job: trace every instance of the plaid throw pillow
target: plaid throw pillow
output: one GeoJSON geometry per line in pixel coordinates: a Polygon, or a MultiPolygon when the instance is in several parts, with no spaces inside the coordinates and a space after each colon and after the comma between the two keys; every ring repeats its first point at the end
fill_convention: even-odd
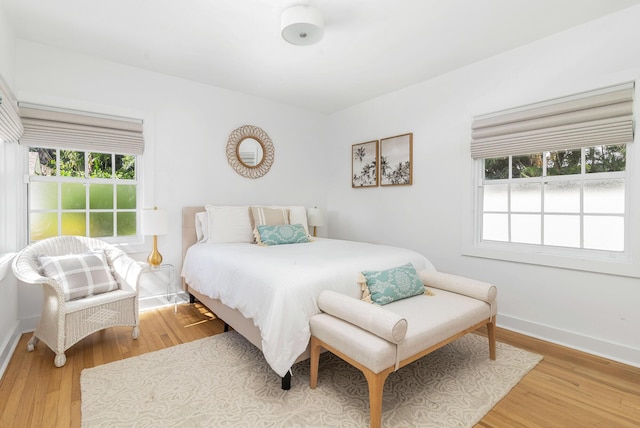
{"type": "Polygon", "coordinates": [[[95,251],[90,253],[59,256],[38,256],[43,275],[52,278],[58,282],[64,291],[66,301],[73,300],[118,289],[118,284],[112,274],[105,255],[103,251],[95,251]]]}

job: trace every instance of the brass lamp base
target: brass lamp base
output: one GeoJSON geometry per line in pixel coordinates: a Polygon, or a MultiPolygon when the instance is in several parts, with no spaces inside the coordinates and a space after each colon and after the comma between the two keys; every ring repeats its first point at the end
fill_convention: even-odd
{"type": "Polygon", "coordinates": [[[157,248],[157,235],[153,235],[153,249],[151,253],[149,255],[147,259],[147,262],[150,266],[155,267],[159,266],[162,262],[163,259],[157,248]]]}

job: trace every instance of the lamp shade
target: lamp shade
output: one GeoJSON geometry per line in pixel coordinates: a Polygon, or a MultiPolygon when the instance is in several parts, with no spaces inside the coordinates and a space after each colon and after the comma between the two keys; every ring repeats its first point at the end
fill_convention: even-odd
{"type": "Polygon", "coordinates": [[[324,32],[324,20],[322,14],[316,9],[310,6],[303,5],[299,5],[288,8],[281,14],[281,34],[284,40],[295,45],[311,45],[321,40],[324,32]]]}
{"type": "Polygon", "coordinates": [[[324,215],[322,210],[316,207],[312,208],[307,208],[307,218],[309,226],[324,226],[324,215]]]}
{"type": "Polygon", "coordinates": [[[141,233],[144,235],[163,235],[168,233],[168,224],[166,212],[167,211],[155,209],[143,209],[141,212],[141,233]]]}

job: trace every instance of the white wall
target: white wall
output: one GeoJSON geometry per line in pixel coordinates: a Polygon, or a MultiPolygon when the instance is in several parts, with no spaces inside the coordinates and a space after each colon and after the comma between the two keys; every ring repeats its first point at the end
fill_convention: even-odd
{"type": "MultiPolygon", "coordinates": [[[[329,224],[318,231],[332,236],[405,246],[423,252],[439,269],[493,282],[500,287],[500,325],[640,366],[640,313],[635,307],[640,299],[640,281],[636,279],[461,256],[462,231],[469,208],[470,177],[469,130],[472,116],[610,84],[639,78],[640,66],[640,6],[618,14],[346,110],[327,118],[242,94],[86,57],[23,41],[14,46],[5,36],[7,30],[0,7],[0,73],[13,68],[12,85],[19,98],[98,107],[110,111],[130,111],[142,114],[146,120],[145,203],[168,209],[172,233],[159,238],[159,247],[167,262],[180,266],[180,210],[182,206],[209,203],[241,204],[263,202],[327,207],[329,224]],[[414,132],[414,186],[350,189],[350,145],[407,132],[414,132]],[[254,181],[238,176],[227,163],[224,150],[229,133],[242,124],[258,125],[270,134],[277,152],[272,170],[263,178],[254,181]]],[[[37,292],[21,287],[18,314],[6,317],[9,323],[39,316],[39,300],[37,292]]],[[[15,314],[15,283],[0,282],[0,314],[15,314]]],[[[6,326],[0,317],[0,334],[5,335],[6,326]]]]}
{"type": "Polygon", "coordinates": [[[640,366],[640,312],[636,309],[640,298],[640,279],[461,256],[467,216],[471,209],[470,198],[471,187],[470,128],[472,116],[640,78],[640,6],[622,12],[408,88],[353,107],[331,116],[327,123],[329,159],[335,160],[336,172],[329,177],[327,205],[330,215],[330,236],[406,246],[425,254],[439,270],[468,276],[495,283],[499,288],[499,325],[640,366]],[[400,134],[414,132],[414,185],[407,186],[352,189],[350,185],[351,160],[350,153],[352,144],[400,134]]]}
{"type": "Polygon", "coordinates": [[[15,47],[15,39],[12,27],[9,22],[9,18],[3,8],[0,4],[0,73],[7,82],[11,85],[13,78],[13,67],[15,47]]]}
{"type": "MultiPolygon", "coordinates": [[[[325,201],[324,165],[325,149],[321,135],[324,116],[305,112],[269,101],[185,80],[112,63],[20,40],[17,45],[16,88],[19,99],[98,109],[106,113],[127,111],[145,118],[145,152],[144,157],[145,207],[156,205],[168,211],[170,234],[158,237],[158,245],[165,262],[181,267],[181,208],[187,205],[273,203],[323,206],[325,201]],[[259,179],[247,179],[237,174],[227,162],[225,149],[229,135],[235,128],[246,124],[257,125],[269,134],[275,148],[275,160],[269,174],[259,179]]],[[[31,291],[20,291],[20,319],[39,316],[39,303],[31,291]]],[[[148,249],[137,255],[142,259],[148,254],[148,249]]]]}
{"type": "MultiPolygon", "coordinates": [[[[15,236],[11,230],[16,228],[11,224],[15,217],[12,213],[8,213],[7,209],[11,201],[11,196],[15,195],[13,187],[17,179],[13,173],[15,143],[4,143],[0,141],[0,377],[3,372],[19,337],[17,307],[17,282],[11,273],[9,252],[15,251],[15,236]]],[[[3,8],[0,6],[0,74],[9,85],[13,84],[14,68],[15,40],[13,32],[3,8]]]]}

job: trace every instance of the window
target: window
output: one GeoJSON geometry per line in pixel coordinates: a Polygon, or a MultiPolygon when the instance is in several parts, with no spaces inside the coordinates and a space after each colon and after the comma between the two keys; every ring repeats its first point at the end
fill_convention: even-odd
{"type": "Polygon", "coordinates": [[[477,198],[480,203],[481,225],[479,232],[482,241],[487,241],[621,252],[625,251],[625,226],[626,222],[625,191],[627,178],[626,167],[626,145],[610,145],[589,147],[523,155],[481,159],[483,167],[477,198]]]}
{"type": "Polygon", "coordinates": [[[632,178],[640,158],[634,149],[634,112],[635,82],[630,82],[474,117],[472,127],[471,155],[473,159],[473,206],[464,254],[512,261],[635,276],[640,276],[640,257],[635,248],[640,240],[640,234],[633,217],[640,207],[636,201],[639,190],[632,178]]]}
{"type": "Polygon", "coordinates": [[[138,207],[140,160],[144,150],[143,122],[139,119],[19,102],[24,132],[19,141],[21,146],[27,146],[28,160],[28,228],[29,242],[60,235],[75,235],[104,238],[114,241],[131,241],[131,237],[137,237],[136,222],[136,211],[138,207]]]}
{"type": "Polygon", "coordinates": [[[122,238],[136,235],[137,182],[136,165],[136,156],[110,153],[104,153],[34,147],[30,147],[28,152],[29,172],[28,197],[29,221],[29,240],[34,241],[53,236],[64,235],[76,235],[106,238],[122,238]]]}

